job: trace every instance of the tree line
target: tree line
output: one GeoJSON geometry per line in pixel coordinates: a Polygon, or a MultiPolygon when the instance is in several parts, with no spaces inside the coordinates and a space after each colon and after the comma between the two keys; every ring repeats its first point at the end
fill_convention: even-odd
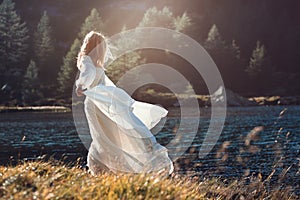
{"type": "MultiPolygon", "coordinates": [[[[61,65],[59,71],[55,76],[51,75],[52,83],[43,80],[52,73],[52,67],[53,60],[60,57],[56,50],[56,41],[53,35],[53,31],[50,18],[46,11],[43,12],[33,34],[29,34],[26,22],[22,21],[21,16],[16,12],[15,3],[11,0],[3,0],[0,6],[0,36],[1,40],[0,47],[1,57],[0,70],[1,104],[6,103],[22,105],[37,103],[41,103],[42,99],[52,97],[66,99],[70,98],[77,70],[76,65],[76,57],[82,42],[84,35],[91,30],[99,31],[107,34],[110,28],[100,15],[98,10],[93,8],[82,24],[79,32],[66,53],[61,60],[61,65]]],[[[252,47],[252,53],[249,58],[244,57],[236,40],[226,41],[223,37],[216,24],[212,24],[208,32],[205,40],[200,42],[212,57],[216,63],[222,75],[226,87],[240,93],[247,94],[266,94],[276,86],[274,82],[266,82],[274,72],[272,66],[271,57],[263,42],[259,40],[256,41],[256,45],[252,47]]],[[[190,13],[186,12],[174,14],[169,7],[163,7],[159,9],[154,6],[148,9],[143,15],[142,20],[136,25],[141,27],[150,26],[159,26],[168,28],[188,34],[194,35],[191,33],[195,28],[197,22],[190,13]]],[[[108,75],[115,81],[127,70],[135,66],[146,62],[156,55],[154,52],[135,51],[118,58],[107,71],[108,75]]],[[[197,89],[199,93],[206,91],[203,82],[199,76],[199,80],[192,82],[193,87],[197,89]]],[[[159,52],[160,57],[173,63],[177,58],[173,56],[169,56],[166,52],[159,52]]],[[[189,71],[189,65],[183,63],[180,67],[185,69],[182,71],[189,71]]],[[[117,45],[128,45],[128,43],[134,43],[134,41],[127,41],[127,44],[120,43],[117,45]]],[[[126,24],[121,28],[126,31],[126,24]]]]}

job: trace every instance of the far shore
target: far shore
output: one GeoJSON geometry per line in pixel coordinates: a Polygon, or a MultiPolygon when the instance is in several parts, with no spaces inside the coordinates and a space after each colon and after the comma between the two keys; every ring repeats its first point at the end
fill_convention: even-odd
{"type": "Polygon", "coordinates": [[[51,106],[0,106],[0,113],[9,112],[37,112],[71,112],[71,108],[70,107],[62,106],[53,106],[49,105],[51,106]]]}
{"type": "MultiPolygon", "coordinates": [[[[8,106],[0,105],[0,113],[17,112],[72,112],[72,104],[58,105],[49,105],[40,105],[18,106],[8,106]]],[[[254,103],[250,106],[279,106],[300,105],[300,96],[290,96],[286,97],[274,96],[268,96],[264,97],[263,96],[259,97],[244,98],[254,103]]],[[[144,101],[156,104],[158,99],[166,105],[161,105],[168,108],[175,108],[180,106],[176,104],[176,96],[172,95],[161,94],[155,95],[144,95],[140,98],[146,100],[144,101]]],[[[210,107],[210,99],[208,95],[196,95],[192,97],[197,99],[200,107],[210,107]]],[[[246,105],[240,104],[242,105],[235,105],[235,107],[245,107],[250,105],[246,105]]],[[[187,97],[178,97],[185,99],[190,99],[187,97]]],[[[233,105],[228,104],[229,107],[232,107],[233,105]]]]}

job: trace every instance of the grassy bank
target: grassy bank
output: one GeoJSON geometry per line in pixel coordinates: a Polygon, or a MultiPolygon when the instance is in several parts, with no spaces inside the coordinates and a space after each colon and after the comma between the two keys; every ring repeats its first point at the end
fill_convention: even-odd
{"type": "Polygon", "coordinates": [[[30,161],[16,165],[18,166],[0,166],[0,199],[261,199],[265,198],[280,199],[297,199],[292,194],[289,189],[278,189],[271,191],[267,191],[265,182],[259,176],[253,179],[249,184],[241,180],[236,180],[226,184],[218,179],[207,179],[201,180],[182,176],[174,174],[172,176],[163,178],[156,175],[137,175],[104,173],[97,176],[91,176],[88,172],[77,165],[71,167],[57,161],[30,161]]]}

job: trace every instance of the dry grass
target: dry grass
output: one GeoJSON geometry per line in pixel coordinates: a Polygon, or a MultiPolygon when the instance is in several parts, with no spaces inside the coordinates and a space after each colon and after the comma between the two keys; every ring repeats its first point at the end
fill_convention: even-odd
{"type": "Polygon", "coordinates": [[[27,161],[14,166],[0,166],[0,198],[3,199],[261,199],[265,198],[280,199],[297,199],[292,194],[289,189],[268,191],[264,182],[260,177],[253,177],[253,180],[249,183],[237,180],[230,183],[225,183],[217,179],[206,179],[202,180],[173,174],[172,176],[164,178],[153,174],[141,174],[137,175],[129,174],[113,174],[105,172],[97,176],[90,175],[86,170],[82,169],[77,165],[72,167],[57,161],[27,161]]]}

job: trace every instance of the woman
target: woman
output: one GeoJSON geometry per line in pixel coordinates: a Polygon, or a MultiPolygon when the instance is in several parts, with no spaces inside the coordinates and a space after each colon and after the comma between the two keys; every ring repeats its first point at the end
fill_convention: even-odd
{"type": "Polygon", "coordinates": [[[108,48],[103,35],[97,32],[92,31],[86,35],[80,51],[78,55],[77,66],[80,71],[79,77],[76,81],[76,92],[78,96],[86,95],[84,103],[85,111],[92,140],[87,159],[87,165],[92,174],[97,174],[103,170],[110,170],[114,172],[127,172],[136,173],[159,172],[165,172],[169,174],[173,172],[173,164],[168,155],[166,148],[157,143],[155,137],[151,134],[150,129],[160,122],[160,120],[166,116],[168,112],[164,108],[154,105],[134,100],[123,90],[115,86],[109,78],[105,74],[104,63],[107,57],[108,48]]]}

